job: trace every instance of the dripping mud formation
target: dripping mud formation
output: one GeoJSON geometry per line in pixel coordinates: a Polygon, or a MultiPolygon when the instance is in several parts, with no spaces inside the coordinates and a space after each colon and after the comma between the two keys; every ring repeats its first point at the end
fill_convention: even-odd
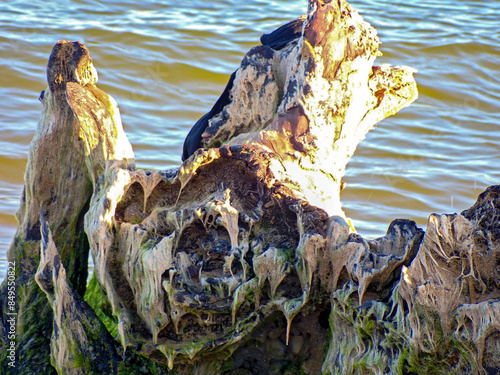
{"type": "Polygon", "coordinates": [[[48,88],[42,96],[44,111],[30,149],[25,188],[17,216],[19,225],[8,256],[16,265],[16,367],[9,367],[8,295],[7,280],[1,286],[2,323],[0,329],[3,373],[94,374],[344,374],[421,373],[492,374],[500,371],[500,186],[492,186],[482,193],[473,207],[459,214],[430,215],[425,233],[410,220],[394,219],[385,236],[369,241],[358,235],[342,210],[339,196],[346,164],[365,135],[379,121],[413,102],[418,95],[412,67],[373,66],[380,50],[376,31],[344,1],[332,2],[310,0],[308,14],[262,39],[263,44],[248,51],[222,98],[198,124],[183,164],[177,170],[151,171],[136,169],[133,151],[122,128],[118,107],[114,99],[96,86],[97,74],[87,48],[79,42],[58,41],[49,59],[47,72],[48,88]],[[87,258],[90,251],[96,268],[87,285],[87,258]]]}

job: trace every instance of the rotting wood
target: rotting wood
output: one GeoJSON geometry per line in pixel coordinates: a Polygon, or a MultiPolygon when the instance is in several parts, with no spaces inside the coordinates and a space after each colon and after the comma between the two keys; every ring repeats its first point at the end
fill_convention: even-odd
{"type": "MultiPolygon", "coordinates": [[[[471,209],[455,215],[430,215],[426,233],[409,220],[393,220],[385,236],[369,241],[356,234],[341,210],[339,193],[345,166],[357,145],[376,122],[414,101],[417,94],[411,68],[372,67],[379,50],[375,31],[344,1],[330,3],[311,0],[303,36],[277,51],[263,45],[250,50],[236,73],[229,104],[211,119],[203,139],[208,148],[198,150],[175,171],[135,171],[132,149],[121,127],[119,112],[114,100],[96,87],[97,75],[84,45],[62,41],[55,46],[48,65],[49,87],[44,96],[44,113],[32,145],[26,176],[26,192],[19,211],[19,227],[8,258],[16,261],[19,284],[19,358],[26,366],[11,373],[180,373],[234,374],[269,373],[398,373],[451,371],[463,374],[499,371],[498,347],[500,340],[499,230],[500,186],[489,187],[471,209]],[[84,299],[86,265],[77,260],[87,256],[90,247],[96,268],[84,299]],[[74,231],[74,238],[66,235],[68,228],[74,231]]],[[[1,331],[1,348],[7,346],[6,331],[1,331]]],[[[0,298],[6,307],[5,281],[0,298]]]]}

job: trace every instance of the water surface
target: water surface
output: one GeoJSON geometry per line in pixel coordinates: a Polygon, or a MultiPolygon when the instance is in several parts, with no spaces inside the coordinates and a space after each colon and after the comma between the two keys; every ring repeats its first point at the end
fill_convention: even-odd
{"type": "MultiPolygon", "coordinates": [[[[87,45],[99,74],[99,86],[115,98],[119,105],[125,130],[133,146],[138,167],[160,169],[179,166],[183,140],[193,123],[210,109],[224,88],[230,73],[236,69],[245,53],[259,41],[259,36],[306,12],[307,0],[245,1],[108,1],[72,0],[63,2],[34,0],[29,2],[6,0],[0,5],[0,251],[0,280],[5,276],[7,251],[16,229],[15,212],[19,205],[29,145],[40,117],[41,105],[37,99],[41,90],[46,88],[45,68],[49,54],[57,40],[79,40],[87,45]]],[[[424,228],[429,213],[454,213],[470,207],[483,189],[500,181],[500,70],[498,64],[500,60],[500,2],[422,0],[418,2],[379,0],[361,0],[350,2],[378,31],[383,55],[375,64],[410,65],[418,70],[419,99],[410,107],[383,121],[363,141],[347,167],[347,186],[342,195],[344,209],[362,235],[371,238],[383,235],[393,218],[411,218],[424,228]]]]}

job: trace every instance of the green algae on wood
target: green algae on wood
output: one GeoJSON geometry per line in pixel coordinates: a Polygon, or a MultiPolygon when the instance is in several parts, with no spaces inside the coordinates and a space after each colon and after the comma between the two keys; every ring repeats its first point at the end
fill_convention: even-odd
{"type": "Polygon", "coordinates": [[[383,237],[369,241],[356,234],[341,209],[339,194],[346,165],[357,145],[376,122],[409,104],[418,96],[411,67],[373,66],[380,45],[375,31],[345,1],[325,2],[311,0],[302,35],[279,52],[262,46],[250,50],[236,74],[231,101],[211,122],[205,138],[207,149],[200,149],[177,170],[163,171],[135,170],[133,151],[123,131],[116,101],[95,86],[97,77],[87,50],[79,43],[62,42],[57,44],[49,62],[49,89],[44,96],[44,114],[30,154],[25,199],[19,211],[20,225],[9,256],[15,259],[26,258],[18,264],[21,334],[20,359],[31,362],[25,373],[37,372],[52,353],[50,372],[67,373],[220,373],[235,374],[251,367],[254,372],[309,373],[405,373],[425,369],[428,373],[451,369],[457,373],[482,373],[500,368],[496,351],[499,336],[498,214],[500,187],[489,188],[472,208],[456,215],[431,215],[426,234],[409,220],[394,220],[383,237]],[[68,167],[67,150],[72,150],[70,181],[57,174],[46,181],[47,192],[33,189],[33,175],[52,155],[55,162],[68,167]],[[84,300],[86,265],[78,260],[86,257],[90,248],[96,268],[84,300]],[[54,115],[70,136],[59,138],[59,149],[47,135],[55,129],[54,115]],[[40,327],[52,332],[50,341],[39,332],[40,327]],[[43,313],[36,323],[34,307],[43,313]],[[80,193],[78,201],[67,191],[80,193]],[[60,212],[70,213],[63,221],[60,212]]]}

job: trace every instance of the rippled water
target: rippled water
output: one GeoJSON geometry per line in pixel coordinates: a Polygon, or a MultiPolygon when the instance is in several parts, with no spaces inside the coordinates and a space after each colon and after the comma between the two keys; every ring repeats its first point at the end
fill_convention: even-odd
{"type": "MultiPolygon", "coordinates": [[[[60,39],[79,40],[87,44],[99,74],[99,86],[116,99],[120,107],[125,130],[133,146],[138,167],[160,169],[179,166],[183,139],[194,122],[211,107],[222,91],[231,72],[236,69],[247,50],[258,43],[259,36],[304,13],[307,5],[306,0],[248,1],[105,1],[75,0],[63,2],[40,0],[24,1],[4,0],[0,6],[0,184],[0,280],[5,276],[6,254],[16,228],[14,213],[18,209],[29,145],[40,117],[41,105],[37,99],[41,90],[46,88],[45,67],[53,45],[60,39]]],[[[422,0],[418,2],[379,0],[350,2],[378,31],[384,55],[376,64],[408,65],[418,69],[419,98],[412,106],[385,120],[369,133],[347,167],[346,188],[342,194],[344,209],[362,235],[372,237],[384,234],[390,221],[395,218],[411,218],[424,227],[429,213],[454,213],[469,207],[485,187],[500,182],[500,67],[500,1],[422,0]]]]}

